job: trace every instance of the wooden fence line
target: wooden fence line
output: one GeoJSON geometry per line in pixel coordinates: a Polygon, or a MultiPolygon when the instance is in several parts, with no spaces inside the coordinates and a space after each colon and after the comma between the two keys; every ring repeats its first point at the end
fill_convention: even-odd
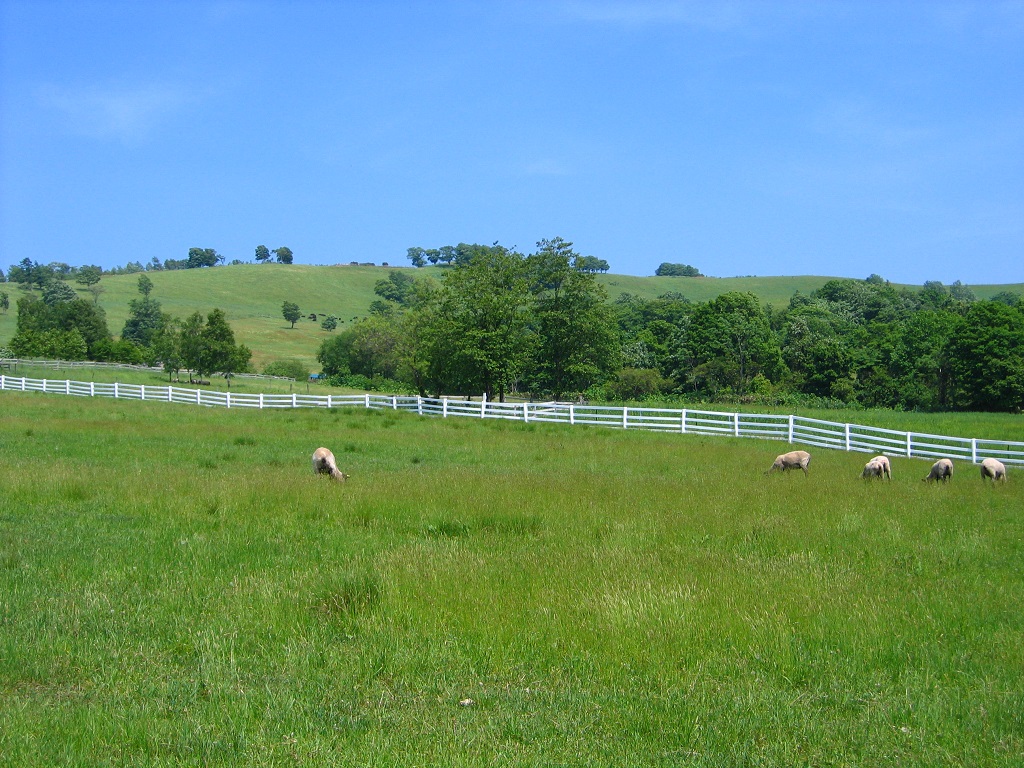
{"type": "Polygon", "coordinates": [[[494,418],[534,423],[555,423],[649,430],[687,434],[702,434],[769,439],[833,449],[926,459],[949,458],[979,462],[984,458],[995,458],[1007,464],[1024,464],[1024,442],[955,437],[900,431],[847,423],[837,423],[800,416],[624,406],[605,406],[564,403],[499,403],[483,399],[479,402],[457,399],[375,394],[339,395],[236,393],[177,387],[25,378],[0,374],[0,390],[40,392],[73,396],[104,397],[191,404],[210,407],[253,408],[355,407],[411,411],[422,416],[494,418]]]}

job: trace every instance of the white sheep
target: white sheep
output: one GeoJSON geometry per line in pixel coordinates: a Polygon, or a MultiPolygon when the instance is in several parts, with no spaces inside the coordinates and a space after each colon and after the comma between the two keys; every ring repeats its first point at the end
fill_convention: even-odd
{"type": "Polygon", "coordinates": [[[872,477],[886,478],[891,480],[891,466],[888,457],[881,455],[872,458],[865,466],[861,476],[865,478],[872,477]]]}
{"type": "Polygon", "coordinates": [[[347,480],[349,476],[339,470],[333,453],[328,449],[324,447],[320,447],[312,454],[312,464],[314,473],[319,474],[328,474],[334,479],[340,482],[347,480]]]}
{"type": "Polygon", "coordinates": [[[982,480],[991,479],[994,481],[1006,481],[1007,478],[1006,469],[1003,463],[993,458],[986,458],[980,463],[980,468],[982,480]]]}
{"type": "Polygon", "coordinates": [[[947,458],[943,458],[938,460],[933,464],[929,473],[923,481],[941,481],[946,482],[952,478],[953,474],[953,464],[951,460],[947,458]]]}
{"type": "Polygon", "coordinates": [[[875,477],[882,478],[884,477],[884,466],[879,462],[872,460],[865,464],[861,477],[866,479],[875,477]]]}
{"type": "Polygon", "coordinates": [[[811,456],[807,451],[798,450],[783,454],[778,456],[771,467],[766,474],[776,470],[785,471],[798,468],[803,470],[804,474],[808,475],[808,467],[811,456]]]}

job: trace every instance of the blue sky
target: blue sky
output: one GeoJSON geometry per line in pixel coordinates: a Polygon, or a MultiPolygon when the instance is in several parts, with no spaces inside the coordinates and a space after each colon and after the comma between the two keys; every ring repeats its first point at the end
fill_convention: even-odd
{"type": "Polygon", "coordinates": [[[539,239],[564,237],[581,253],[607,259],[613,272],[649,276],[662,261],[690,263],[709,275],[881,275],[896,282],[1024,283],[1024,2],[718,2],[579,0],[536,2],[156,2],[0,0],[0,267],[30,259],[111,265],[186,257],[190,246],[214,248],[229,259],[252,260],[256,245],[291,247],[297,263],[387,262],[406,265],[406,248],[495,241],[528,254],[539,239]]]}

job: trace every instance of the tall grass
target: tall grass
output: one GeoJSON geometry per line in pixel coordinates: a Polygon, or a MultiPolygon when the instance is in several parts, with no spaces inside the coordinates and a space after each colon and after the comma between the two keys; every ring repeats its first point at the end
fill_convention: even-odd
{"type": "Polygon", "coordinates": [[[4,426],[0,451],[0,760],[12,765],[1015,765],[1024,751],[1024,560],[1021,479],[993,488],[963,464],[949,486],[921,483],[927,463],[896,459],[892,484],[859,480],[863,456],[815,450],[810,475],[763,475],[780,445],[756,441],[418,417],[392,412],[344,411],[242,412],[3,392],[4,426]],[[320,444],[331,447],[351,479],[343,486],[311,475],[308,456],[320,444]]]}

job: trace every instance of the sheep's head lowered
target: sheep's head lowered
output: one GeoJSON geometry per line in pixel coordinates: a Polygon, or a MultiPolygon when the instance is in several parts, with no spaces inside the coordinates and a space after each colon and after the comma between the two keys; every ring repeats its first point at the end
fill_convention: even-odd
{"type": "Polygon", "coordinates": [[[319,474],[328,474],[334,479],[340,482],[347,480],[349,476],[339,470],[333,453],[328,449],[324,447],[320,447],[312,454],[312,464],[314,473],[319,474]]]}

